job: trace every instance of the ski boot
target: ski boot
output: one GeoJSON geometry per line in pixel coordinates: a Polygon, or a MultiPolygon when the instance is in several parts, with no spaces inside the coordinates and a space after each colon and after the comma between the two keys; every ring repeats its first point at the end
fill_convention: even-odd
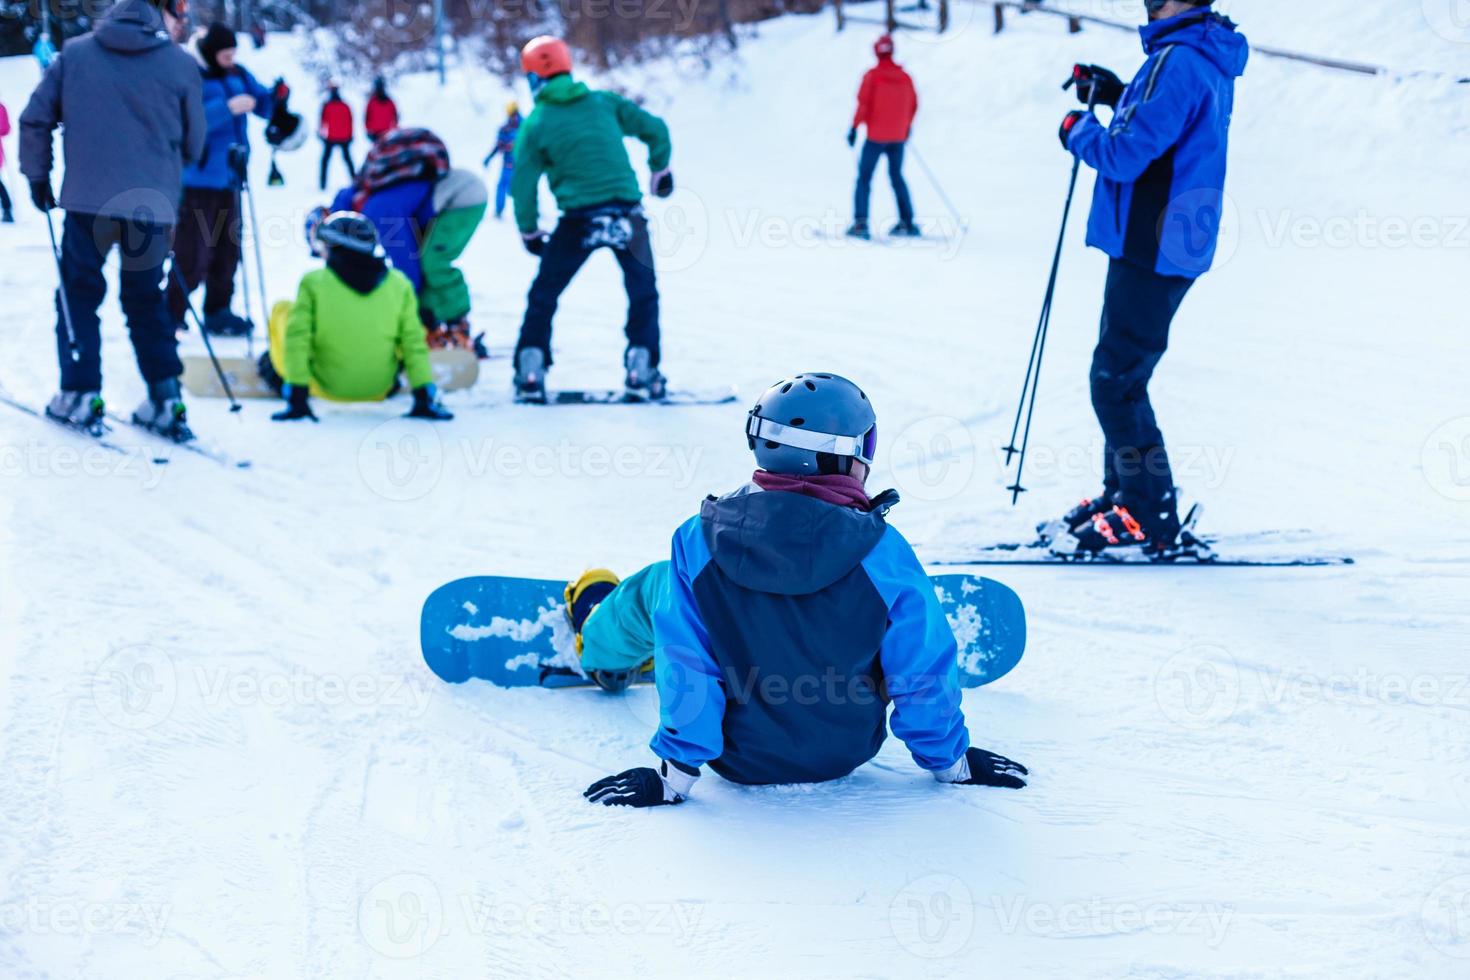
{"type": "Polygon", "coordinates": [[[1091,522],[1095,515],[1112,511],[1114,494],[1105,490],[1095,497],[1083,499],[1062,518],[1038,524],[1037,529],[1040,544],[1047,545],[1091,522]]]}
{"type": "Polygon", "coordinates": [[[845,232],[846,236],[849,237],[866,241],[871,240],[871,232],[867,221],[855,221],[845,232]]]}
{"type": "Polygon", "coordinates": [[[105,414],[105,404],[99,392],[76,392],[62,391],[56,395],[46,407],[45,415],[52,420],[95,436],[101,436],[106,431],[105,414]]]}
{"type": "Polygon", "coordinates": [[[667,395],[666,380],[660,372],[652,366],[652,353],[645,347],[630,347],[625,355],[625,365],[627,372],[625,380],[625,389],[628,399],[632,401],[662,401],[667,395]]]}
{"type": "Polygon", "coordinates": [[[170,379],[149,385],[148,396],[133,414],[132,423],[177,443],[186,443],[194,440],[195,436],[187,425],[187,413],[181,395],[178,379],[170,379]]]}
{"type": "Polygon", "coordinates": [[[1130,510],[1120,495],[1109,510],[1093,514],[1089,521],[1076,527],[1053,543],[1051,552],[1063,557],[1095,557],[1124,548],[1138,548],[1148,560],[1168,559],[1177,551],[1182,524],[1178,516],[1176,495],[1171,492],[1153,506],[1130,510]]]}
{"type": "MultiPolygon", "coordinates": [[[[600,603],[618,587],[620,580],[616,574],[606,569],[593,569],[585,572],[576,580],[569,583],[564,592],[566,614],[574,632],[576,650],[580,659],[584,651],[583,627],[600,603]]],[[[608,670],[591,670],[586,673],[598,686],[609,693],[621,693],[630,685],[639,673],[639,669],[614,671],[608,670]]]]}
{"type": "Polygon", "coordinates": [[[243,337],[250,336],[253,332],[253,323],[226,308],[206,313],[204,319],[204,331],[212,336],[231,337],[243,337]]]}
{"type": "Polygon", "coordinates": [[[520,403],[547,404],[545,355],[541,350],[533,348],[524,348],[517,353],[514,383],[516,401],[520,403]]]}
{"type": "Polygon", "coordinates": [[[906,238],[922,238],[922,230],[912,221],[900,221],[891,228],[889,233],[891,237],[906,238]]]}

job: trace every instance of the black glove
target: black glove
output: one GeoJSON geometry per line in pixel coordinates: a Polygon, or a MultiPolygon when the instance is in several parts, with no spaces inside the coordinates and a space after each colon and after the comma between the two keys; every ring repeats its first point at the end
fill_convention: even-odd
{"type": "Polygon", "coordinates": [[[850,147],[855,147],[857,139],[857,127],[852,127],[848,132],[846,138],[847,145],[850,147]]]}
{"type": "Polygon", "coordinates": [[[543,254],[550,236],[542,230],[528,233],[522,233],[522,242],[526,251],[535,256],[539,257],[543,254]]]}
{"type": "Polygon", "coordinates": [[[412,393],[414,402],[413,407],[406,417],[440,421],[452,420],[454,416],[437,399],[435,385],[427,384],[414,389],[412,393]]]}
{"type": "Polygon", "coordinates": [[[1089,116],[1087,112],[1080,110],[1073,110],[1064,117],[1059,131],[1059,135],[1063,148],[1070,152],[1070,137],[1073,129],[1083,118],[1089,116]]]}
{"type": "Polygon", "coordinates": [[[1029,770],[1023,765],[999,755],[971,746],[966,752],[964,764],[956,774],[959,778],[943,780],[958,785],[975,785],[1002,788],[1020,789],[1026,787],[1026,781],[1020,777],[1029,775],[1029,770]]]}
{"type": "Polygon", "coordinates": [[[600,803],[606,806],[631,806],[637,808],[683,803],[698,777],[698,771],[692,772],[663,760],[659,769],[640,767],[597,781],[584,792],[584,797],[593,803],[600,803]]]}
{"type": "Polygon", "coordinates": [[[45,213],[55,209],[57,205],[49,179],[39,179],[30,181],[31,198],[37,208],[45,213]]]}
{"type": "Polygon", "coordinates": [[[319,421],[312,411],[309,402],[309,386],[289,385],[288,390],[288,408],[272,415],[272,421],[294,421],[302,419],[309,419],[315,422],[319,421]]]}
{"type": "Polygon", "coordinates": [[[674,179],[671,170],[665,169],[652,175],[651,184],[651,189],[655,196],[662,199],[670,197],[674,190],[674,179]]]}
{"type": "Polygon", "coordinates": [[[1078,100],[1085,105],[1102,105],[1116,107],[1124,92],[1125,84],[1114,72],[1101,66],[1076,64],[1073,69],[1072,82],[1076,85],[1078,100]]]}

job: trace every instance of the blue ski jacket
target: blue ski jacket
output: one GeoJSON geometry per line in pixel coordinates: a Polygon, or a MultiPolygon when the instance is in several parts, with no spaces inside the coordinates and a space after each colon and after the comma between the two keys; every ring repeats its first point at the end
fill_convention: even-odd
{"type": "Polygon", "coordinates": [[[1249,43],[1229,19],[1205,9],[1145,25],[1140,31],[1148,60],[1127,88],[1108,127],[1089,115],[1079,120],[1067,141],[1071,152],[1098,171],[1086,241],[1110,256],[1162,275],[1195,278],[1208,271],[1214,260],[1219,234],[1235,79],[1243,75],[1249,54],[1249,43]]]}
{"type": "Polygon", "coordinates": [[[696,768],[706,764],[726,779],[745,784],[819,782],[843,777],[875,756],[886,737],[888,705],[894,707],[890,726],[922,768],[939,772],[952,766],[968,749],[969,737],[962,711],[956,641],[929,579],[907,542],[878,512],[862,512],[788,492],[763,491],[753,485],[704,504],[701,514],[682,525],[673,538],[670,584],[654,614],[655,674],[662,717],[650,747],[662,758],[696,768]]]}
{"type": "Polygon", "coordinates": [[[437,214],[434,200],[435,182],[430,180],[411,180],[395,184],[369,196],[359,210],[352,207],[357,188],[350,186],[337,193],[330,211],[358,210],[373,223],[378,231],[381,243],[394,267],[408,277],[417,293],[423,290],[421,244],[437,214]]]}
{"type": "Polygon", "coordinates": [[[207,126],[206,148],[198,162],[188,166],[183,173],[183,185],[188,188],[232,190],[236,187],[236,179],[229,166],[229,151],[235,145],[249,145],[247,117],[234,115],[228,108],[228,101],[235,96],[247,94],[257,99],[253,115],[269,120],[274,108],[273,94],[242,67],[220,74],[203,71],[203,102],[207,126]]]}

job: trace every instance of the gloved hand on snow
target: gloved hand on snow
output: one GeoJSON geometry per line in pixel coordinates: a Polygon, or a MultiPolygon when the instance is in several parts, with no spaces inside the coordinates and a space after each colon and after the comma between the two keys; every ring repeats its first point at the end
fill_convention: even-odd
{"type": "Polygon", "coordinates": [[[583,794],[590,802],[610,806],[629,806],[637,808],[680,804],[686,800],[699,776],[698,770],[691,772],[681,765],[662,760],[659,768],[640,767],[596,781],[583,794]]]}
{"type": "Polygon", "coordinates": [[[543,231],[538,229],[532,232],[525,232],[521,235],[524,248],[531,254],[538,257],[543,254],[550,235],[543,231]]]}
{"type": "Polygon", "coordinates": [[[319,421],[312,411],[309,401],[309,390],[308,386],[286,385],[286,392],[289,404],[286,409],[272,415],[272,421],[294,421],[304,419],[309,419],[315,422],[319,421]]]}
{"type": "Polygon", "coordinates": [[[1125,84],[1114,72],[1100,66],[1076,64],[1073,69],[1072,82],[1076,86],[1078,99],[1083,105],[1103,105],[1116,108],[1124,92],[1125,84]]]}
{"type": "Polygon", "coordinates": [[[412,409],[405,417],[425,419],[435,421],[448,421],[454,418],[453,414],[446,409],[438,400],[436,386],[432,384],[427,384],[414,389],[412,393],[414,401],[412,409]]]}
{"type": "Polygon", "coordinates": [[[977,785],[1001,788],[1021,789],[1028,785],[1021,777],[1029,775],[1029,770],[1023,765],[999,755],[970,746],[962,758],[949,769],[934,774],[938,781],[960,785],[977,785]]]}
{"type": "Polygon", "coordinates": [[[666,168],[652,174],[650,185],[651,192],[658,198],[668,198],[674,192],[674,179],[670,169],[666,168]]]}

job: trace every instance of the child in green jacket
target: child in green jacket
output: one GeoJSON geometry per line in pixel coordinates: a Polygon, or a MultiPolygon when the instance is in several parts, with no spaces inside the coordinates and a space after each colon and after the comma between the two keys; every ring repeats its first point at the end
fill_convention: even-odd
{"type": "Polygon", "coordinates": [[[316,420],[308,399],[314,393],[337,401],[368,401],[385,399],[397,386],[400,369],[406,374],[415,400],[409,417],[446,421],[453,417],[437,400],[428,349],[413,286],[402,273],[389,268],[374,225],[359,213],[339,212],[324,219],[311,233],[314,250],[326,258],[326,267],[303,277],[295,304],[279,303],[271,317],[270,361],[284,382],[289,407],[273,416],[274,421],[316,420]]]}

